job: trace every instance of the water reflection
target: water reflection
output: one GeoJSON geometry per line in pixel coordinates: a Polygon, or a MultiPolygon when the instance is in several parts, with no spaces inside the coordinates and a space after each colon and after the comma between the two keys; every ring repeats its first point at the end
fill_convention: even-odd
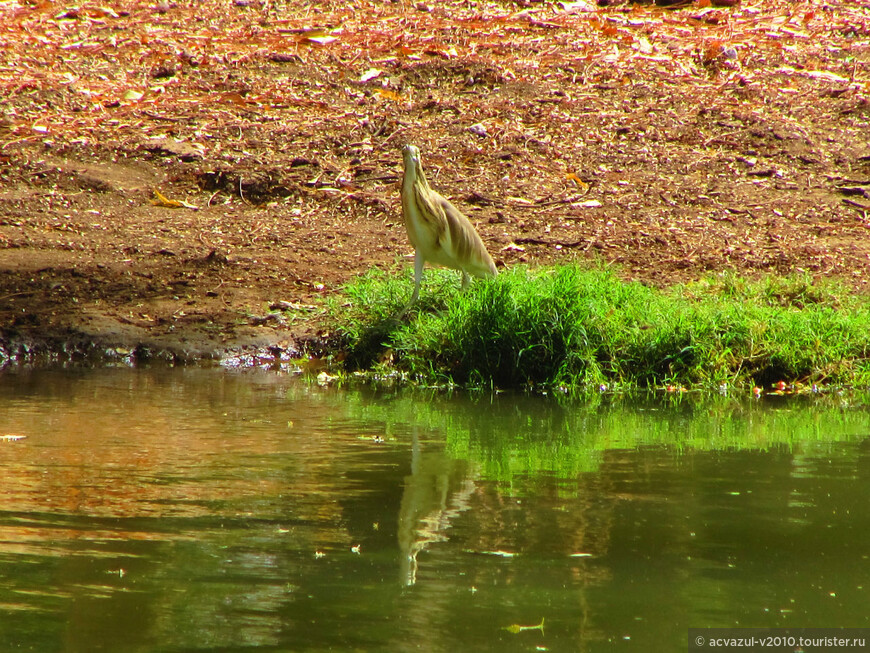
{"type": "Polygon", "coordinates": [[[401,578],[404,585],[414,585],[416,581],[418,554],[431,543],[448,541],[448,531],[455,518],[463,511],[469,509],[469,499],[475,491],[475,483],[468,475],[462,461],[453,460],[443,452],[424,453],[421,447],[418,429],[413,427],[411,450],[411,474],[405,478],[398,520],[398,536],[399,548],[402,555],[401,578]]]}
{"type": "Polygon", "coordinates": [[[111,369],[14,372],[0,375],[0,434],[23,434],[27,439],[0,443],[0,650],[233,650],[246,647],[276,650],[571,650],[683,648],[688,626],[866,626],[868,495],[870,488],[870,423],[866,412],[833,399],[804,406],[716,401],[622,405],[565,403],[521,396],[448,396],[438,393],[323,389],[283,375],[264,372],[111,369]],[[510,630],[511,625],[538,625],[545,618],[544,630],[510,630]]]}

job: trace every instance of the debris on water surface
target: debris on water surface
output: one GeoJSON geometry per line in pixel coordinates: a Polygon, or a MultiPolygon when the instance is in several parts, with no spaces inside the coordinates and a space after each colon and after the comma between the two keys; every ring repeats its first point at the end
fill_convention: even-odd
{"type": "Polygon", "coordinates": [[[503,629],[514,634],[517,634],[524,631],[535,630],[540,630],[542,634],[544,631],[544,619],[543,617],[540,623],[541,624],[525,626],[517,624],[513,624],[509,626],[503,627],[503,629]]]}

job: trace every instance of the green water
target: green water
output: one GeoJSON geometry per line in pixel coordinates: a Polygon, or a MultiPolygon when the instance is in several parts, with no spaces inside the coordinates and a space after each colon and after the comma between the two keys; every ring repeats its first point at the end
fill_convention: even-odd
{"type": "Polygon", "coordinates": [[[27,438],[0,442],[0,651],[664,651],[685,650],[689,626],[870,626],[870,414],[833,396],[812,402],[711,400],[631,403],[605,397],[587,404],[513,395],[464,395],[323,388],[291,376],[265,371],[107,369],[3,372],[0,376],[0,434],[27,438]]]}

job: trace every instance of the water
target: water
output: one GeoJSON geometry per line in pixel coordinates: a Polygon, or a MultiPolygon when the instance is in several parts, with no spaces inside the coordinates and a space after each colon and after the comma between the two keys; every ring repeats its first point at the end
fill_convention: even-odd
{"type": "Polygon", "coordinates": [[[0,651],[472,651],[612,651],[684,650],[689,626],[869,626],[870,420],[866,411],[831,398],[810,402],[707,400],[627,406],[604,398],[598,403],[569,403],[514,395],[448,396],[420,391],[398,392],[325,388],[273,372],[108,369],[4,372],[0,377],[0,434],[27,438],[0,442],[0,651]]]}

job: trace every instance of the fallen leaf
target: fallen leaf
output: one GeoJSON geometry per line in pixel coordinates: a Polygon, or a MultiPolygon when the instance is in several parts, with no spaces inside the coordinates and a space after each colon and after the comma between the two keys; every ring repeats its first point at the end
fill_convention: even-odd
{"type": "Polygon", "coordinates": [[[543,633],[544,631],[544,620],[542,617],[540,624],[534,625],[528,625],[526,626],[518,624],[513,624],[509,626],[503,627],[503,629],[514,634],[517,634],[524,631],[539,630],[543,633]]]}
{"type": "Polygon", "coordinates": [[[223,99],[234,104],[238,106],[247,106],[248,102],[240,93],[236,92],[232,92],[223,94],[223,99]]]}
{"type": "Polygon", "coordinates": [[[400,95],[394,91],[388,89],[380,88],[376,88],[375,92],[384,99],[396,101],[400,100],[400,95]]]}
{"type": "Polygon", "coordinates": [[[801,70],[788,66],[782,66],[774,71],[779,74],[801,76],[831,82],[841,83],[850,81],[849,79],[827,71],[811,70],[801,70]]]}
{"type": "Polygon", "coordinates": [[[119,18],[119,14],[110,7],[100,6],[102,7],[97,7],[89,8],[88,11],[94,16],[102,18],[108,17],[113,18],[119,18]]]}
{"type": "Polygon", "coordinates": [[[639,38],[633,47],[643,54],[651,54],[654,50],[653,45],[644,37],[639,38]]]}
{"type": "Polygon", "coordinates": [[[361,76],[359,81],[364,83],[376,78],[383,72],[379,69],[373,68],[368,68],[361,76]]]}
{"type": "Polygon", "coordinates": [[[481,123],[475,123],[468,128],[469,132],[478,136],[484,138],[489,136],[485,126],[481,123]]]}
{"type": "Polygon", "coordinates": [[[337,378],[336,376],[330,375],[327,372],[323,371],[318,374],[317,380],[318,385],[322,386],[326,386],[334,382],[337,378]]]}
{"type": "Polygon", "coordinates": [[[566,180],[574,182],[575,185],[579,187],[585,191],[589,189],[589,184],[581,179],[576,173],[571,172],[566,175],[566,180]]]}
{"type": "Polygon", "coordinates": [[[19,441],[24,439],[28,436],[23,435],[13,434],[4,434],[0,436],[0,441],[4,441],[9,442],[19,441]]]}
{"type": "Polygon", "coordinates": [[[570,14],[578,12],[597,11],[598,7],[594,3],[583,0],[571,2],[560,2],[558,3],[564,13],[570,14]]]}
{"type": "Polygon", "coordinates": [[[458,57],[458,53],[454,46],[447,49],[426,49],[425,54],[436,56],[439,56],[445,59],[450,59],[458,57]]]}
{"type": "Polygon", "coordinates": [[[301,39],[307,43],[314,43],[317,45],[326,45],[333,42],[338,40],[338,36],[333,36],[329,34],[325,34],[322,36],[312,36],[306,35],[301,39]]]}
{"type": "Polygon", "coordinates": [[[830,82],[843,83],[850,81],[848,78],[826,71],[811,70],[813,71],[809,71],[803,72],[804,75],[812,79],[817,79],[830,82]]]}
{"type": "Polygon", "coordinates": [[[152,205],[168,208],[187,208],[196,210],[198,207],[183,201],[170,199],[161,194],[158,190],[154,190],[155,199],[151,200],[152,205]]]}

